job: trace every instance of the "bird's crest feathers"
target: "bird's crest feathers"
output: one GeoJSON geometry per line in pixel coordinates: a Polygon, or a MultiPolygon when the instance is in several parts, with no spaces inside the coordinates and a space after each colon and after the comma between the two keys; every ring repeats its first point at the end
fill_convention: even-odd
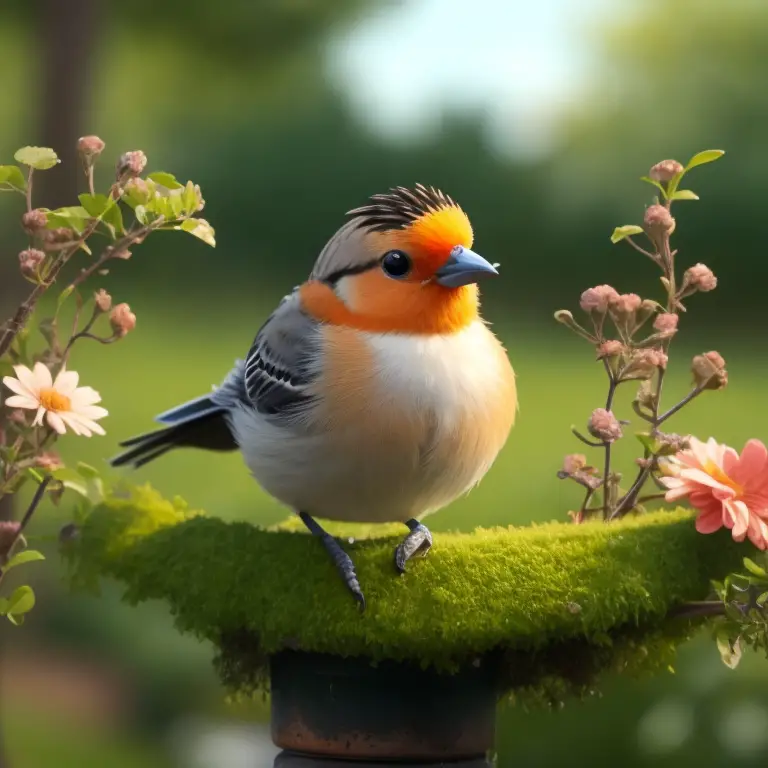
{"type": "Polygon", "coordinates": [[[347,213],[357,226],[370,232],[388,232],[394,230],[403,230],[410,242],[427,253],[447,255],[455,245],[471,247],[473,240],[472,228],[468,218],[458,204],[440,190],[417,183],[412,191],[403,187],[393,188],[387,193],[373,195],[367,205],[352,210],[347,213]]]}

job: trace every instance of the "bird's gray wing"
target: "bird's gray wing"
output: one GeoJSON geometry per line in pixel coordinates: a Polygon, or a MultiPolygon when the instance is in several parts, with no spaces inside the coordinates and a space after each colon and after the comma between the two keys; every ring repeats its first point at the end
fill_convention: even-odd
{"type": "Polygon", "coordinates": [[[302,311],[297,290],[292,293],[284,298],[259,331],[244,362],[242,382],[248,401],[260,412],[266,414],[292,414],[308,405],[312,398],[310,386],[319,373],[320,324],[302,311]]]}

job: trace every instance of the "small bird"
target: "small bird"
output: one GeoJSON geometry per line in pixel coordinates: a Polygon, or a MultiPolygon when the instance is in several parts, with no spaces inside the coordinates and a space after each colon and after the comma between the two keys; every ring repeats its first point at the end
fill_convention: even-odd
{"type": "Polygon", "coordinates": [[[126,451],[111,460],[112,466],[141,466],[178,447],[191,447],[219,451],[240,450],[254,478],[269,494],[296,512],[311,533],[320,539],[362,610],[366,604],[352,559],[315,519],[371,523],[402,522],[410,529],[393,556],[397,570],[403,573],[408,560],[429,550],[433,538],[421,520],[473,488],[488,471],[509,436],[517,410],[516,380],[505,350],[480,316],[477,280],[498,274],[496,267],[471,250],[474,235],[467,215],[451,198],[435,188],[418,184],[412,189],[398,187],[371,197],[366,204],[347,213],[348,219],[322,250],[307,281],[285,296],[257,334],[244,360],[239,360],[217,389],[156,416],[164,428],[123,441],[126,451]]]}

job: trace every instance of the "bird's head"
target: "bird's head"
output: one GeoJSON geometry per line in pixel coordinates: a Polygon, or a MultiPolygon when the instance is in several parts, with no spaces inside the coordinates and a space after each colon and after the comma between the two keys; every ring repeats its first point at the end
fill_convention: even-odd
{"type": "Polygon", "coordinates": [[[494,266],[471,250],[473,239],[472,227],[464,211],[448,196],[433,188],[417,185],[413,190],[398,187],[385,194],[374,195],[367,204],[349,212],[350,220],[334,235],[318,258],[309,282],[302,289],[302,298],[306,311],[324,321],[371,331],[423,334],[456,332],[477,319],[479,302],[476,281],[483,277],[498,274],[494,266]]]}

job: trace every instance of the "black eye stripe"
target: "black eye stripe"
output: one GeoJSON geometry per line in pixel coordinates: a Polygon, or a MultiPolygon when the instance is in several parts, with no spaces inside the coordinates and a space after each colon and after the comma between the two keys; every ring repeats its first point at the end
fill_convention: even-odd
{"type": "Polygon", "coordinates": [[[379,266],[380,260],[376,259],[366,263],[345,268],[338,270],[323,278],[323,282],[333,286],[340,280],[345,277],[363,273],[379,266]]]}

